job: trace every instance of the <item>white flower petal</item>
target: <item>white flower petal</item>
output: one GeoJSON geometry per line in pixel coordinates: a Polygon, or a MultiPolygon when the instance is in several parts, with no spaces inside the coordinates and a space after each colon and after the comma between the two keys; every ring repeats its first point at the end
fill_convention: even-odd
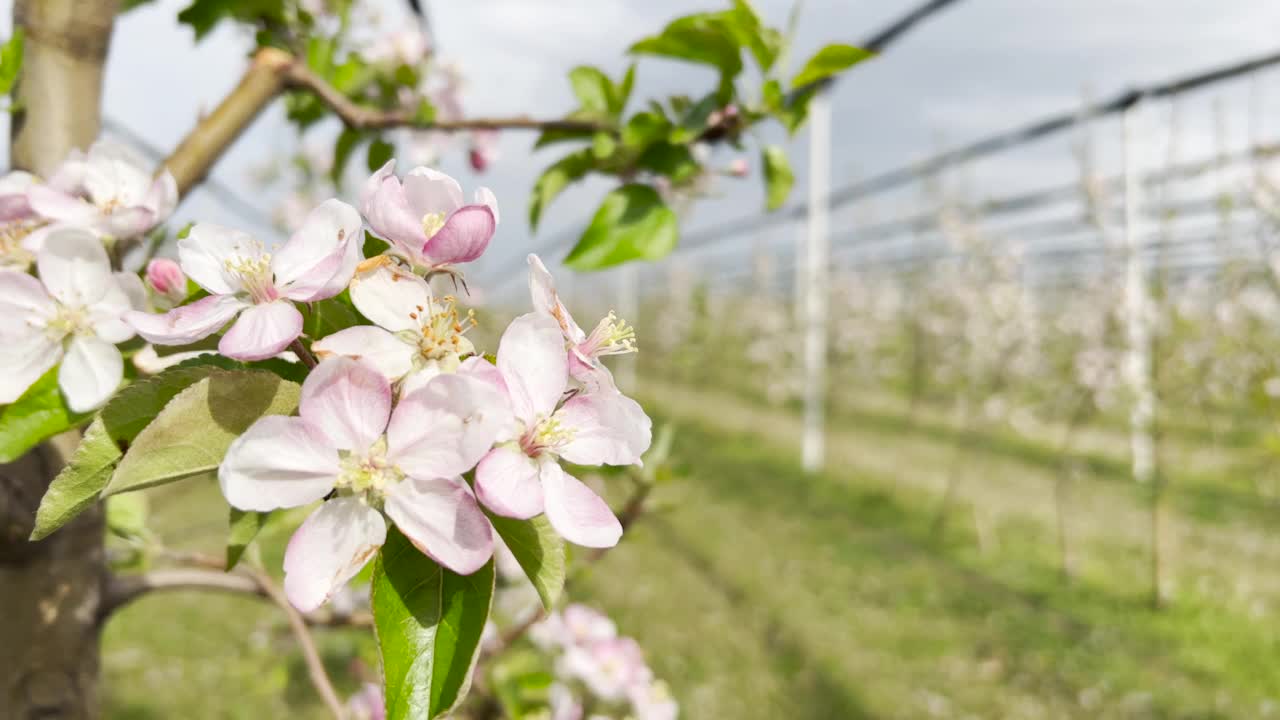
{"type": "Polygon", "coordinates": [[[338,454],[325,437],[300,418],[273,415],[260,418],[231,444],[218,472],[220,487],[229,504],[241,510],[265,511],[304,505],[324,497],[332,490],[340,470],[338,454]]]}
{"type": "Polygon", "coordinates": [[[392,333],[379,327],[363,325],[348,328],[329,335],[311,345],[311,350],[321,359],[333,355],[342,356],[369,363],[391,381],[398,380],[410,371],[418,347],[403,340],[392,333]]]}
{"type": "Polygon", "coordinates": [[[55,303],[38,279],[24,273],[14,272],[0,272],[0,339],[16,335],[21,336],[42,332],[44,325],[53,317],[57,310],[55,303]]]}
{"type": "Polygon", "coordinates": [[[123,317],[139,335],[150,342],[161,345],[183,345],[193,343],[210,335],[222,328],[242,309],[250,305],[232,295],[210,295],[190,304],[178,307],[163,314],[154,314],[137,311],[126,312],[123,317]]]}
{"type": "Polygon", "coordinates": [[[77,336],[69,343],[58,374],[59,386],[65,397],[68,407],[75,412],[84,412],[99,407],[117,390],[123,378],[123,359],[119,350],[112,344],[96,337],[77,336]]]}
{"type": "Polygon", "coordinates": [[[555,414],[565,429],[572,433],[571,440],[558,451],[560,455],[571,462],[582,465],[628,465],[638,463],[651,442],[651,421],[637,402],[618,392],[608,393],[598,392],[577,395],[569,400],[555,414]]]}
{"type": "Polygon", "coordinates": [[[219,343],[219,352],[229,357],[246,361],[259,360],[275,356],[287,348],[303,331],[303,319],[301,314],[288,300],[277,300],[272,302],[250,306],[243,311],[233,325],[222,337],[219,343]]]}
{"type": "Polygon", "coordinates": [[[102,205],[113,200],[125,207],[141,205],[151,188],[152,178],[148,162],[132,148],[110,139],[96,141],[89,149],[84,166],[83,185],[95,204],[102,205]]]}
{"type": "Polygon", "coordinates": [[[0,342],[0,404],[10,403],[18,399],[37,380],[59,361],[63,353],[62,345],[42,332],[3,338],[0,342]]]}
{"type": "Polygon", "coordinates": [[[363,452],[385,433],[391,412],[391,389],[388,380],[370,365],[343,357],[333,357],[323,361],[310,373],[303,384],[300,403],[300,415],[314,428],[322,432],[337,449],[363,452]]]}
{"type": "Polygon", "coordinates": [[[308,517],[293,535],[286,549],[284,560],[284,592],[293,606],[304,613],[315,610],[359,572],[385,542],[386,526],[382,515],[354,498],[338,498],[325,503],[308,517]]]}
{"type": "Polygon", "coordinates": [[[385,508],[388,516],[417,548],[440,564],[459,574],[470,574],[482,567],[493,554],[492,527],[464,482],[457,478],[409,478],[393,487],[387,495],[385,508]]]}
{"type": "Polygon", "coordinates": [[[51,295],[65,305],[83,307],[98,301],[114,283],[110,262],[100,239],[87,230],[65,227],[52,232],[45,238],[44,245],[37,258],[39,277],[51,295]]]}
{"type": "Polygon", "coordinates": [[[494,448],[477,465],[475,479],[475,490],[480,501],[493,512],[503,516],[527,519],[542,513],[544,509],[544,497],[537,463],[513,443],[494,448]]]}
{"type": "Polygon", "coordinates": [[[237,259],[259,258],[264,252],[259,243],[247,233],[212,223],[201,223],[191,227],[186,237],[177,242],[180,265],[188,277],[212,294],[233,294],[241,289],[240,280],[228,270],[226,262],[237,259]]]}
{"type": "Polygon", "coordinates": [[[620,523],[604,500],[580,481],[567,473],[553,460],[545,459],[541,462],[540,473],[544,494],[547,519],[560,535],[570,542],[587,547],[614,547],[623,533],[620,523]]]}
{"type": "Polygon", "coordinates": [[[449,374],[436,376],[423,387],[400,397],[387,429],[388,459],[409,475],[420,478],[451,477],[471,470],[490,449],[495,439],[512,421],[504,398],[492,387],[478,379],[449,374]]]}
{"type": "Polygon", "coordinates": [[[567,355],[561,330],[553,318],[539,313],[530,313],[516,318],[504,332],[499,345],[497,364],[508,390],[516,417],[530,423],[540,415],[550,415],[568,385],[567,355]]]}
{"type": "Polygon", "coordinates": [[[492,212],[495,224],[500,224],[500,218],[496,196],[488,187],[480,187],[474,193],[474,203],[488,206],[492,212]]]}
{"type": "Polygon", "coordinates": [[[350,293],[353,304],[367,318],[386,330],[397,332],[407,330],[419,330],[421,326],[419,318],[424,311],[430,311],[431,291],[425,280],[392,264],[384,257],[382,262],[366,262],[367,267],[357,272],[351,283],[350,293]]]}
{"type": "Polygon", "coordinates": [[[348,252],[352,243],[363,244],[363,222],[356,209],[336,199],[330,199],[322,203],[310,212],[299,229],[272,255],[271,264],[274,273],[276,286],[291,299],[307,302],[318,300],[340,292],[350,278],[360,255],[348,252]],[[332,292],[327,292],[334,284],[338,288],[332,292]]]}
{"type": "Polygon", "coordinates": [[[557,321],[566,339],[576,345],[586,340],[586,334],[574,320],[559,298],[553,277],[536,254],[528,254],[527,259],[530,268],[529,285],[533,306],[536,311],[550,315],[557,321]]]}

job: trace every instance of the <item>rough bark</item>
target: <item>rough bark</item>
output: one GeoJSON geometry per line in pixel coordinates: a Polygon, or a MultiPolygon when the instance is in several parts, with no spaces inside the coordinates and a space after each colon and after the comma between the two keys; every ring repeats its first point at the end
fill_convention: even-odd
{"type": "MultiPolygon", "coordinates": [[[[98,612],[105,574],[102,513],[97,507],[42,542],[27,542],[41,496],[79,439],[73,432],[54,439],[15,462],[0,466],[0,649],[0,720],[98,718],[98,612]]],[[[11,158],[14,166],[47,175],[73,148],[84,148],[98,136],[103,67],[117,8],[116,0],[15,0],[13,25],[26,33],[23,69],[15,95],[24,110],[12,119],[11,158]]]]}

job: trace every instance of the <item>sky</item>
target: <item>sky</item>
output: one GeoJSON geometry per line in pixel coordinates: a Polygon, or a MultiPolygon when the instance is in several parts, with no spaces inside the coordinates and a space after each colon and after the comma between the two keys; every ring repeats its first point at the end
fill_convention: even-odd
{"type": "MultiPolygon", "coordinates": [[[[1265,0],[960,0],[877,58],[855,68],[836,87],[833,97],[832,186],[913,163],[942,148],[965,143],[1080,104],[1084,92],[1100,98],[1136,84],[1154,82],[1280,48],[1280,3],[1265,0]]],[[[565,74],[576,64],[594,64],[615,75],[627,67],[626,46],[680,14],[719,7],[719,3],[666,0],[435,0],[428,3],[439,57],[459,64],[467,80],[464,104],[472,116],[523,114],[554,116],[575,107],[565,74]]],[[[106,79],[105,114],[163,148],[174,148],[193,123],[235,84],[246,63],[249,36],[226,24],[199,44],[175,19],[185,0],[161,0],[121,17],[112,45],[106,79]]],[[[441,167],[458,177],[467,191],[481,183],[495,190],[504,218],[490,251],[472,270],[476,277],[493,284],[518,284],[511,271],[530,247],[539,247],[587,219],[610,184],[600,179],[565,193],[549,210],[535,238],[524,222],[528,192],[541,169],[556,159],[557,150],[532,151],[533,134],[515,131],[502,135],[500,160],[481,177],[471,173],[461,150],[444,157],[441,167]]],[[[1180,144],[1189,157],[1214,145],[1212,102],[1222,103],[1232,138],[1242,139],[1251,92],[1264,133],[1280,119],[1280,75],[1268,73],[1253,81],[1232,84],[1190,100],[1182,111],[1180,144]]],[[[806,0],[801,11],[794,57],[802,59],[827,42],[857,42],[915,5],[918,0],[806,0]]],[[[1053,184],[1072,177],[1068,137],[979,163],[962,173],[967,192],[990,195],[1053,184]]],[[[278,103],[264,114],[213,170],[215,176],[267,212],[273,198],[250,182],[251,172],[298,142],[278,103]]],[[[681,220],[689,231],[761,212],[764,198],[756,173],[749,179],[719,182],[715,197],[698,202],[681,220]]],[[[644,57],[640,62],[635,97],[704,92],[711,84],[710,74],[699,68],[644,57]]],[[[270,233],[198,191],[178,212],[178,220],[210,220],[270,233]]],[[[705,268],[743,263],[751,238],[727,238],[725,245],[697,260],[676,259],[705,268]]],[[[762,137],[788,145],[798,180],[793,202],[804,198],[806,161],[803,134],[793,141],[771,128],[762,137]]],[[[889,198],[849,212],[890,217],[916,198],[889,198]]],[[[793,0],[757,0],[756,6],[773,24],[784,24],[793,0]]],[[[1111,164],[1115,128],[1100,124],[1099,153],[1111,164]]],[[[391,16],[402,12],[402,0],[376,0],[391,16]]],[[[9,2],[0,2],[0,29],[8,33],[9,2]]],[[[718,149],[714,163],[726,165],[735,155],[718,149]]],[[[836,215],[835,230],[854,218],[836,215]]]]}

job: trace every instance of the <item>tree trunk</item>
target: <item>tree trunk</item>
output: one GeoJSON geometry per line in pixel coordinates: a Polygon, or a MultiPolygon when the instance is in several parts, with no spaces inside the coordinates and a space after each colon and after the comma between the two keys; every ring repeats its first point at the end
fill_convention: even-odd
{"type": "MultiPolygon", "coordinates": [[[[33,544],[27,541],[41,497],[79,438],[70,432],[47,443],[12,464],[0,465],[0,670],[0,720],[98,718],[98,617],[105,571],[102,511],[95,507],[47,539],[33,544]]],[[[86,148],[98,135],[103,68],[117,7],[117,0],[14,0],[14,27],[24,30],[26,39],[22,72],[15,95],[23,110],[13,118],[11,153],[12,165],[47,176],[73,148],[86,148]]]]}

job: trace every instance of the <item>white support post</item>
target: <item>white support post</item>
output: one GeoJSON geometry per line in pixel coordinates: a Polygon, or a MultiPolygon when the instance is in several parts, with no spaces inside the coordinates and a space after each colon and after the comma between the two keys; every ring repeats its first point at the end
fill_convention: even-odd
{"type": "Polygon", "coordinates": [[[1147,257],[1143,251],[1147,236],[1141,216],[1142,190],[1139,145],[1142,134],[1139,126],[1141,109],[1140,103],[1126,110],[1123,119],[1125,278],[1125,308],[1128,350],[1126,361],[1126,372],[1132,394],[1130,421],[1133,474],[1138,483],[1150,483],[1155,477],[1155,452],[1153,432],[1156,403],[1153,379],[1154,369],[1152,353],[1152,301],[1147,257]]]}
{"type": "Polygon", "coordinates": [[[829,96],[821,90],[811,101],[809,107],[809,208],[804,259],[804,371],[802,464],[806,471],[814,472],[822,470],[825,454],[825,425],[826,379],[829,254],[828,199],[830,180],[831,114],[829,96]]]}

